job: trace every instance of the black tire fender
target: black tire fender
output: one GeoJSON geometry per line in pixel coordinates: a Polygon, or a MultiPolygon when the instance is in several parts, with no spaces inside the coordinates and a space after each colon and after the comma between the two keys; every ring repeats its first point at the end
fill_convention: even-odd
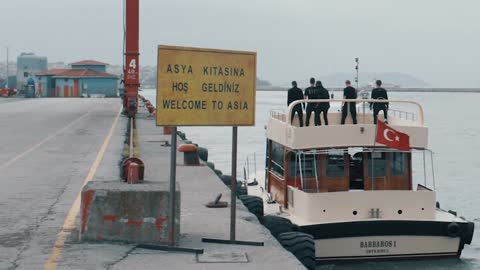
{"type": "Polygon", "coordinates": [[[203,147],[198,147],[197,150],[198,155],[200,159],[206,162],[207,160],[208,162],[208,149],[203,147]]]}
{"type": "Polygon", "coordinates": [[[447,226],[447,230],[448,236],[453,237],[458,237],[460,235],[461,229],[458,223],[454,222],[452,222],[447,226]]]}
{"type": "Polygon", "coordinates": [[[261,221],[263,216],[264,216],[264,210],[263,199],[257,196],[247,195],[240,195],[239,198],[248,210],[257,217],[259,221],[261,221]]]}
{"type": "Polygon", "coordinates": [[[276,238],[282,233],[291,232],[295,232],[299,230],[297,225],[293,224],[289,219],[283,217],[271,215],[268,215],[263,217],[261,223],[269,230],[272,235],[276,238]]]}
{"type": "Polygon", "coordinates": [[[279,234],[278,240],[286,250],[290,251],[306,268],[310,270],[314,270],[316,265],[315,260],[315,247],[314,238],[310,235],[305,233],[299,232],[288,232],[279,234]]]}
{"type": "Polygon", "coordinates": [[[463,236],[463,242],[466,244],[471,244],[473,238],[475,226],[476,225],[472,222],[468,222],[466,228],[467,228],[463,236]]]}

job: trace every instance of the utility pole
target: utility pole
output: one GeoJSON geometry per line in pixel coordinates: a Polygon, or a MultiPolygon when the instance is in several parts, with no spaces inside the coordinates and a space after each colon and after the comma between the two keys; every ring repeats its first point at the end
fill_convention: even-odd
{"type": "Polygon", "coordinates": [[[135,117],[137,112],[138,100],[138,91],[140,86],[139,73],[139,0],[126,0],[125,9],[125,53],[124,83],[125,89],[125,93],[123,105],[129,117],[135,117]]]}
{"type": "Polygon", "coordinates": [[[9,88],[8,84],[9,78],[9,48],[10,47],[6,46],[6,87],[4,88],[8,89],[9,88]]]}

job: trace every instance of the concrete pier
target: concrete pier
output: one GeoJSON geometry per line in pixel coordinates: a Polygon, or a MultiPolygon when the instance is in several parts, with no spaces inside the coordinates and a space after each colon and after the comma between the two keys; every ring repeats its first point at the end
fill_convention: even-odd
{"type": "MultiPolygon", "coordinates": [[[[106,241],[102,242],[79,241],[80,217],[80,192],[83,185],[93,181],[103,185],[120,178],[120,164],[128,118],[118,117],[121,102],[117,99],[34,99],[0,103],[0,140],[4,142],[0,146],[0,269],[226,269],[305,269],[295,257],[285,250],[244,206],[241,202],[237,201],[237,240],[258,241],[266,243],[263,247],[202,243],[201,238],[229,239],[229,208],[211,209],[204,206],[222,192],[224,201],[229,201],[229,190],[208,166],[183,166],[183,155],[177,154],[177,180],[181,189],[180,229],[179,246],[204,249],[204,255],[200,256],[189,253],[178,253],[140,249],[131,244],[106,241]]],[[[154,120],[143,111],[136,120],[139,133],[140,157],[146,162],[145,180],[155,182],[168,180],[170,149],[165,143],[170,141],[170,135],[162,135],[163,129],[155,127],[154,120]]]]}
{"type": "MultiPolygon", "coordinates": [[[[169,234],[170,230],[168,220],[169,191],[168,182],[164,181],[146,181],[141,184],[127,184],[122,181],[91,181],[83,188],[80,217],[80,241],[121,241],[139,244],[169,244],[169,234]]],[[[180,193],[177,188],[175,199],[176,205],[175,239],[177,239],[180,228],[180,193]]]]}

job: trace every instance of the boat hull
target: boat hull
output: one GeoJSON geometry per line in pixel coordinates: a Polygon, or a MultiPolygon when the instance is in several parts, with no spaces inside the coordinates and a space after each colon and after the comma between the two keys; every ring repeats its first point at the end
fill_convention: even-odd
{"type": "Polygon", "coordinates": [[[393,260],[423,258],[459,257],[460,238],[443,237],[435,236],[366,236],[362,237],[353,237],[333,239],[315,239],[316,257],[317,262],[323,263],[339,261],[358,261],[365,260],[369,261],[378,260],[393,260]]]}
{"type": "Polygon", "coordinates": [[[322,263],[341,261],[380,260],[391,260],[437,258],[459,257],[465,244],[469,244],[473,236],[473,223],[463,222],[413,221],[363,221],[358,222],[346,222],[301,226],[300,230],[313,236],[315,240],[316,258],[317,262],[322,263]]]}

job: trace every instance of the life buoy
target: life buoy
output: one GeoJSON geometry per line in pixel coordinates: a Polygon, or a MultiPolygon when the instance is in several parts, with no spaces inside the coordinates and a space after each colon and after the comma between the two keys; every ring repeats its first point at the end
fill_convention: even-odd
{"type": "Polygon", "coordinates": [[[449,224],[447,228],[448,235],[451,237],[455,237],[459,236],[460,232],[460,226],[455,222],[453,222],[449,224]]]}

